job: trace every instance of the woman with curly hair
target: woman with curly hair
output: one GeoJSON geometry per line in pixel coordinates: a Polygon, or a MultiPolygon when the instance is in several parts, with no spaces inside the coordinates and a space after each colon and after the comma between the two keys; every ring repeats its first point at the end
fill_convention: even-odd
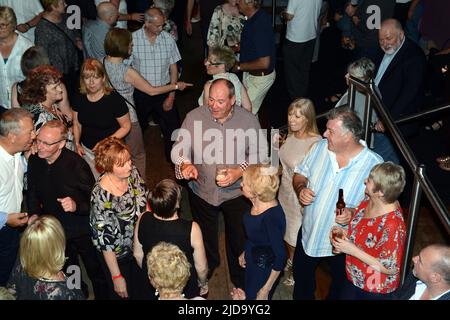
{"type": "MultiPolygon", "coordinates": [[[[51,120],[61,120],[68,129],[68,136],[66,144],[67,148],[73,151],[75,150],[73,139],[71,114],[68,114],[61,111],[59,104],[63,98],[64,92],[61,81],[62,73],[55,68],[49,65],[41,65],[31,70],[28,75],[24,83],[22,93],[20,97],[20,101],[23,108],[31,112],[34,117],[34,127],[37,134],[42,125],[51,120]]],[[[70,106],[68,111],[71,111],[70,106]]]]}
{"type": "Polygon", "coordinates": [[[92,240],[99,253],[101,262],[110,288],[111,299],[134,298],[137,271],[138,273],[136,262],[133,257],[133,241],[135,225],[139,216],[146,211],[147,204],[148,190],[136,167],[132,164],[129,150],[127,145],[119,139],[114,137],[108,137],[98,143],[96,150],[95,165],[102,173],[94,186],[91,196],[91,204],[90,223],[92,231],[92,240]]]}

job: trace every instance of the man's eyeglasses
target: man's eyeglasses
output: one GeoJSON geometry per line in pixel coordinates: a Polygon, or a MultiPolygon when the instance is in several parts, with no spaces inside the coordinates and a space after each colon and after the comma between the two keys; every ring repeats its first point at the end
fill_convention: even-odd
{"type": "Polygon", "coordinates": [[[51,143],[46,142],[38,139],[35,140],[37,145],[41,144],[45,146],[46,147],[50,147],[62,141],[67,140],[65,139],[61,139],[55,142],[51,143]]]}

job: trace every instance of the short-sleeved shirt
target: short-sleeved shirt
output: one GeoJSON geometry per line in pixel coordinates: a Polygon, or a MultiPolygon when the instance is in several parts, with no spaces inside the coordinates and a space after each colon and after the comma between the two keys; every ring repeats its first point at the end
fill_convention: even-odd
{"type": "Polygon", "coordinates": [[[363,199],[365,187],[364,181],[368,176],[373,166],[383,161],[379,155],[367,148],[364,141],[360,140],[364,147],[345,167],[339,168],[336,158],[336,154],[328,149],[328,141],[325,138],[314,145],[303,161],[295,168],[294,172],[302,175],[308,178],[309,187],[315,192],[315,198],[311,205],[305,206],[304,210],[302,226],[302,244],[307,255],[314,257],[319,257],[332,256],[332,247],[329,238],[329,234],[330,230],[335,223],[335,212],[339,189],[344,189],[344,199],[346,203],[346,207],[352,208],[356,208],[363,199]]]}
{"type": "MultiPolygon", "coordinates": [[[[369,202],[366,198],[359,206],[349,225],[348,234],[348,238],[360,249],[380,261],[383,266],[388,269],[400,271],[406,234],[406,230],[402,214],[401,207],[396,210],[374,218],[365,218],[365,210],[369,202]]],[[[385,274],[375,270],[359,259],[350,255],[346,255],[346,265],[347,279],[357,287],[365,291],[384,294],[392,292],[398,288],[400,277],[400,272],[390,275],[385,274]]]]}
{"type": "Polygon", "coordinates": [[[108,95],[105,94],[101,99],[95,102],[92,102],[87,99],[86,95],[78,94],[75,97],[73,103],[73,110],[78,113],[78,120],[82,127],[80,141],[84,145],[90,149],[92,149],[98,142],[111,135],[121,127],[116,119],[128,114],[128,108],[122,97],[117,93],[113,91],[108,95]]]}
{"type": "Polygon", "coordinates": [[[240,55],[240,62],[247,62],[255,60],[262,57],[269,56],[271,57],[270,67],[267,69],[272,70],[275,65],[276,57],[275,40],[272,25],[271,17],[260,8],[251,18],[245,21],[241,36],[240,55]]]}
{"type": "Polygon", "coordinates": [[[175,41],[169,33],[162,31],[156,38],[155,42],[151,43],[148,39],[144,31],[144,27],[133,33],[133,40],[132,63],[134,68],[153,86],[161,86],[170,83],[170,65],[174,64],[181,60],[181,56],[179,52],[175,41]]]}

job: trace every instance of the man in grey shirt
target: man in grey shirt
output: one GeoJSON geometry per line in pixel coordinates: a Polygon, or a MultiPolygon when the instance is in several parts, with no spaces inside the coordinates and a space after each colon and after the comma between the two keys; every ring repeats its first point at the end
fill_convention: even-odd
{"type": "Polygon", "coordinates": [[[101,60],[105,56],[104,41],[107,33],[116,23],[119,16],[117,8],[111,2],[102,2],[97,7],[97,19],[87,21],[84,25],[82,31],[83,42],[86,54],[87,57],[101,60]]]}
{"type": "Polygon", "coordinates": [[[220,263],[218,244],[218,214],[223,213],[225,224],[226,250],[231,280],[236,287],[244,288],[244,270],[239,266],[238,258],[244,249],[245,238],[243,227],[243,213],[250,211],[250,204],[242,196],[240,187],[242,174],[248,165],[265,161],[267,157],[267,139],[261,128],[257,117],[240,106],[235,106],[235,96],[233,83],[225,79],[217,79],[211,85],[208,106],[201,106],[188,113],[181,127],[177,132],[177,138],[171,152],[172,160],[175,164],[175,172],[178,179],[189,179],[189,197],[193,219],[199,224],[202,231],[211,277],[214,270],[220,263]],[[220,179],[216,174],[216,169],[224,164],[226,172],[220,179]]]}

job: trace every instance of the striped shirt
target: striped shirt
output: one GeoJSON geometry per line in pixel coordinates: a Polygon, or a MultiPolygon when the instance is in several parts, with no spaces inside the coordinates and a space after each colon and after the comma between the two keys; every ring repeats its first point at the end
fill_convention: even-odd
{"type": "Polygon", "coordinates": [[[142,28],[133,33],[133,40],[132,63],[134,68],[153,86],[160,86],[168,84],[171,81],[169,71],[170,65],[174,64],[181,59],[176,43],[172,36],[163,30],[156,38],[155,42],[151,43],[145,34],[144,28],[142,28]]]}
{"type": "Polygon", "coordinates": [[[351,159],[347,166],[339,168],[335,153],[328,150],[328,142],[325,138],[316,144],[307,155],[303,161],[293,171],[308,178],[308,187],[312,189],[315,193],[314,201],[310,206],[305,206],[302,227],[302,244],[305,251],[309,256],[316,257],[332,256],[332,247],[329,238],[329,232],[333,225],[336,225],[335,218],[336,203],[338,199],[338,191],[340,188],[344,190],[344,198],[346,203],[346,207],[352,208],[356,208],[363,199],[365,187],[364,182],[374,165],[383,161],[379,155],[368,149],[364,141],[360,140],[360,142],[365,147],[358,155],[351,159]]]}

